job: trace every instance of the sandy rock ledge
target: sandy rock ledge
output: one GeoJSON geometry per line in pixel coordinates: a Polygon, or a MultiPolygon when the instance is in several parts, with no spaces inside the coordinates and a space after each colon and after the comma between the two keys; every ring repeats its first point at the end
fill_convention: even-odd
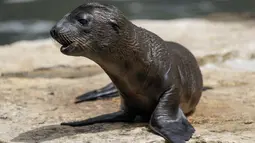
{"type": "MultiPolygon", "coordinates": [[[[119,104],[119,98],[110,99],[77,104],[73,103],[75,97],[83,93],[100,87],[111,81],[106,75],[95,63],[85,58],[79,57],[71,57],[63,55],[59,52],[58,45],[50,39],[45,40],[16,42],[10,45],[4,45],[0,47],[0,131],[0,143],[5,142],[32,142],[61,143],[65,142],[88,143],[163,143],[164,139],[150,132],[145,124],[125,124],[121,123],[107,124],[98,124],[90,126],[76,128],[60,126],[59,123],[63,121],[78,120],[87,118],[102,114],[109,113],[118,110],[119,104]]],[[[204,78],[204,85],[213,87],[212,90],[205,91],[195,113],[189,119],[195,127],[197,131],[189,143],[250,143],[255,142],[255,71],[254,73],[255,44],[254,37],[255,29],[253,20],[235,20],[221,21],[205,19],[178,19],[180,20],[158,21],[152,21],[138,20],[132,21],[136,24],[154,32],[166,40],[179,42],[189,48],[194,54],[198,60],[202,70],[204,78]]]]}

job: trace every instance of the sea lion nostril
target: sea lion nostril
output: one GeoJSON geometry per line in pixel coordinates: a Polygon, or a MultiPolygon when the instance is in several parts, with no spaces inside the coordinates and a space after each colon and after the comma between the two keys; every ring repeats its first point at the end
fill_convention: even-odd
{"type": "Polygon", "coordinates": [[[61,36],[61,34],[59,30],[60,29],[55,28],[57,27],[55,26],[50,30],[50,34],[52,38],[56,40],[56,41],[62,45],[67,46],[68,45],[68,41],[67,43],[63,36],[61,36]]]}
{"type": "Polygon", "coordinates": [[[58,37],[57,36],[57,33],[55,27],[53,27],[50,31],[50,35],[54,38],[58,37]]]}

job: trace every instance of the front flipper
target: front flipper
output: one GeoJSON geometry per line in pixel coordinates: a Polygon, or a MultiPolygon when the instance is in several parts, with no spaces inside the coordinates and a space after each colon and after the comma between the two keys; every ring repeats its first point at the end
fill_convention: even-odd
{"type": "Polygon", "coordinates": [[[97,123],[102,123],[119,122],[133,122],[136,116],[135,114],[130,114],[122,110],[117,112],[116,112],[95,117],[80,121],[68,122],[61,123],[61,125],[74,126],[82,126],[89,125],[97,123]]]}
{"type": "Polygon", "coordinates": [[[118,91],[114,84],[112,83],[110,83],[108,84],[102,88],[88,92],[81,95],[77,97],[76,98],[75,104],[76,103],[80,103],[86,101],[95,100],[99,98],[99,97],[106,98],[114,97],[118,96],[118,91]]]}
{"type": "Polygon", "coordinates": [[[162,95],[158,104],[151,117],[150,124],[151,129],[163,137],[168,141],[174,143],[184,143],[190,139],[195,131],[193,127],[188,121],[182,111],[179,107],[179,93],[177,89],[173,88],[172,89],[166,92],[162,95]]]}

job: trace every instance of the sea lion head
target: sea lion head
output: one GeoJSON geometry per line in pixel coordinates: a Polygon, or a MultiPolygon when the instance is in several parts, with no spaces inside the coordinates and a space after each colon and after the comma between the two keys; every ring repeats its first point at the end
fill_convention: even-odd
{"type": "MultiPolygon", "coordinates": [[[[117,8],[113,6],[96,3],[88,3],[79,6],[72,11],[66,15],[54,25],[50,31],[51,36],[59,43],[63,46],[59,49],[63,54],[73,56],[81,56],[90,57],[96,54],[107,53],[104,51],[109,51],[112,46],[117,43],[119,39],[119,35],[122,29],[125,18],[117,8]]],[[[98,57],[97,55],[93,57],[98,57]]]]}

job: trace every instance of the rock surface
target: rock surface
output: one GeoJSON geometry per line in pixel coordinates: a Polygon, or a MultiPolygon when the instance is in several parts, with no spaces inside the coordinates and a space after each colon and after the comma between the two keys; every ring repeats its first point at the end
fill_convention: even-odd
{"type": "MultiPolygon", "coordinates": [[[[100,87],[110,82],[106,74],[93,62],[85,58],[79,57],[71,57],[63,55],[59,52],[58,44],[49,39],[36,41],[23,41],[0,47],[0,131],[0,142],[39,142],[56,143],[60,142],[115,143],[163,143],[164,139],[150,132],[145,124],[125,124],[121,123],[105,124],[98,124],[85,127],[79,127],[75,128],[60,126],[59,123],[63,121],[78,120],[87,118],[102,114],[109,113],[118,110],[119,104],[119,98],[89,102],[78,104],[74,104],[74,98],[83,93],[100,87]]],[[[165,21],[158,21],[136,20],[132,22],[138,25],[154,32],[166,40],[179,42],[189,48],[197,58],[201,67],[204,78],[204,85],[211,86],[215,89],[205,91],[195,113],[189,119],[197,130],[190,143],[250,143],[255,142],[255,71],[255,43],[254,39],[255,27],[255,21],[251,19],[224,19],[218,20],[214,18],[202,19],[184,19],[165,21]]]]}

